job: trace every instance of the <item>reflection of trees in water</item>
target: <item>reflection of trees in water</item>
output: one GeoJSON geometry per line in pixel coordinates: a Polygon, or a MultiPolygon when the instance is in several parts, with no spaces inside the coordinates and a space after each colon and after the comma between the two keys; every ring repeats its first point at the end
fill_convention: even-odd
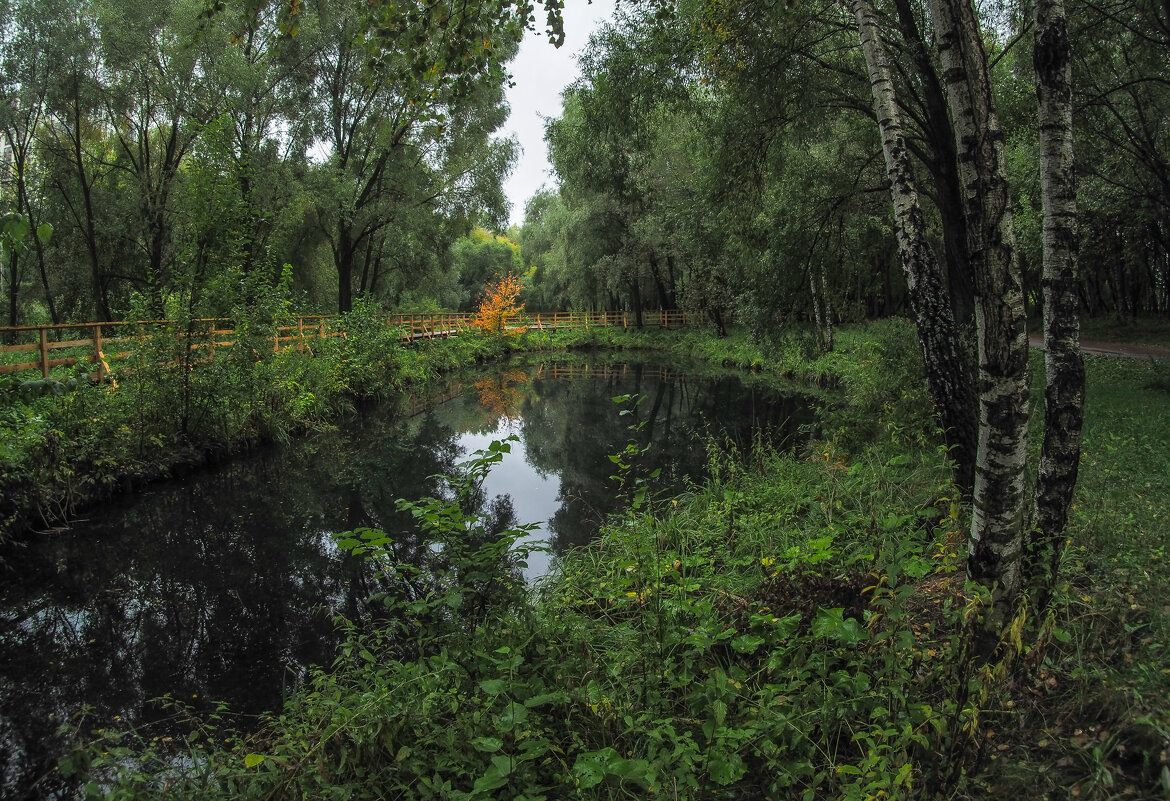
{"type": "Polygon", "coordinates": [[[662,473],[649,484],[653,493],[678,493],[688,480],[699,480],[706,474],[706,434],[721,446],[730,445],[747,454],[758,431],[770,431],[778,448],[796,433],[797,426],[811,420],[803,400],[765,389],[746,387],[737,377],[714,378],[694,377],[679,373],[664,376],[661,369],[631,365],[622,369],[579,370],[574,380],[534,380],[534,393],[542,402],[525,405],[523,435],[529,460],[537,470],[561,476],[560,507],[550,522],[551,546],[556,553],[592,540],[602,519],[618,509],[621,501],[618,483],[612,479],[617,467],[606,457],[622,450],[629,441],[649,450],[633,467],[634,475],[647,478],[656,467],[662,473]],[[624,394],[638,395],[642,401],[618,406],[611,398],[624,394]],[[623,407],[631,413],[619,414],[623,407]]]}
{"type": "Polygon", "coordinates": [[[239,713],[252,714],[279,708],[284,690],[312,664],[330,664],[337,639],[331,613],[357,616],[370,587],[370,571],[361,560],[339,558],[328,533],[365,524],[403,533],[396,556],[415,560],[428,551],[406,516],[396,510],[395,499],[431,494],[439,488],[427,477],[451,471],[459,453],[455,433],[428,416],[408,427],[371,414],[338,436],[322,436],[268,456],[231,464],[154,490],[106,513],[95,511],[93,524],[79,524],[72,533],[42,538],[4,554],[0,611],[0,796],[54,795],[53,776],[33,791],[32,783],[51,772],[61,745],[55,729],[88,703],[92,725],[108,725],[116,714],[132,722],[149,722],[157,715],[146,702],[165,693],[200,704],[223,698],[239,713]]]}
{"type": "MultiPolygon", "coordinates": [[[[0,797],[69,795],[52,770],[61,745],[56,729],[86,703],[93,706],[87,726],[106,726],[116,714],[136,723],[155,719],[147,700],[167,693],[200,704],[224,698],[240,713],[277,709],[285,690],[312,664],[330,664],[338,637],[330,617],[336,612],[356,620],[369,614],[365,601],[381,592],[398,599],[421,599],[436,589],[474,582],[453,566],[453,552],[423,536],[396,501],[451,493],[434,475],[450,474],[461,457],[458,432],[495,430],[476,400],[470,381],[460,399],[402,421],[375,412],[288,448],[202,472],[95,512],[71,533],[46,536],[4,553],[0,577],[0,797]],[[393,534],[388,549],[393,562],[414,566],[414,571],[393,571],[337,552],[329,534],[360,527],[377,528],[393,534]]],[[[517,374],[494,384],[511,405],[520,399],[525,450],[534,469],[561,477],[560,506],[551,523],[551,545],[557,550],[591,540],[601,518],[617,509],[616,467],[606,458],[630,441],[654,445],[635,470],[663,469],[656,489],[677,492],[686,476],[701,477],[706,452],[695,430],[697,416],[719,423],[717,439],[730,438],[746,450],[753,427],[778,427],[789,415],[798,423],[809,419],[798,401],[761,390],[745,390],[737,379],[674,378],[663,382],[656,369],[591,370],[594,377],[562,381],[539,377],[526,385],[517,374]],[[626,417],[610,398],[627,392],[644,398],[626,417]]],[[[470,495],[464,510],[487,516],[480,538],[489,540],[517,522],[509,496],[489,500],[482,491],[470,495]]],[[[461,614],[475,616],[478,597],[461,614]]]]}
{"type": "Polygon", "coordinates": [[[481,378],[474,383],[480,405],[487,416],[485,423],[493,426],[503,419],[514,420],[520,417],[525,391],[529,382],[528,374],[522,369],[511,367],[481,378]]]}

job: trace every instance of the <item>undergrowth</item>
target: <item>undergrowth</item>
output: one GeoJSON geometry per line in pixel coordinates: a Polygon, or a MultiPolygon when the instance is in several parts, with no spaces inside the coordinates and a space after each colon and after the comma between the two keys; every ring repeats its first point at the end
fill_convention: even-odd
{"type": "MultiPolygon", "coordinates": [[[[253,309],[238,321],[235,346],[221,349],[210,363],[196,360],[201,352],[188,349],[182,322],[136,344],[125,369],[103,384],[92,383],[83,371],[66,380],[0,381],[0,543],[27,527],[49,528],[89,503],[184,468],[267,441],[286,439],[302,431],[326,427],[353,408],[354,400],[394,395],[467,365],[495,360],[510,353],[595,349],[615,350],[652,349],[686,356],[713,357],[716,351],[709,333],[608,328],[536,331],[517,336],[470,335],[403,345],[396,330],[387,328],[374,308],[360,306],[344,319],[345,336],[309,341],[307,348],[272,352],[272,333],[289,312],[277,302],[253,309]]],[[[720,343],[727,352],[717,362],[757,369],[768,363],[770,373],[827,386],[847,386],[854,401],[848,408],[861,410],[872,404],[874,387],[866,384],[863,371],[846,372],[855,360],[846,357],[834,368],[831,354],[823,368],[798,370],[799,359],[782,360],[780,351],[771,362],[742,335],[720,343]]],[[[882,337],[880,326],[874,333],[842,333],[843,353],[851,347],[881,349],[879,342],[898,343],[899,337],[882,337]]]]}
{"type": "MultiPolygon", "coordinates": [[[[615,470],[634,503],[607,524],[594,544],[568,553],[533,591],[515,573],[523,530],[496,531],[467,504],[503,444],[478,456],[447,498],[402,502],[425,527],[434,560],[422,574],[394,561],[391,536],[366,530],[341,537],[339,545],[370,561],[390,588],[407,582],[414,592],[382,594],[363,619],[338,621],[349,634],[333,665],[320,670],[253,734],[235,735],[229,721],[191,719],[190,735],[177,742],[116,728],[74,733],[76,745],[61,769],[87,783],[89,796],[116,798],[951,798],[1164,798],[1170,791],[1170,675],[1164,650],[1170,634],[1164,528],[1170,509],[1170,420],[1149,411],[1165,407],[1160,364],[1090,358],[1085,450],[1069,542],[1052,605],[1040,616],[1021,610],[991,664],[974,661],[966,646],[982,600],[961,578],[966,513],[954,494],[944,453],[935,445],[908,334],[894,324],[842,332],[840,352],[804,362],[776,351],[768,358],[747,340],[716,341],[687,331],[653,338],[652,346],[836,386],[848,396],[826,436],[798,454],[757,453],[745,464],[711,444],[710,482],[673,499],[640,496],[637,452],[616,453],[615,470]]],[[[622,332],[574,333],[575,342],[630,347],[638,340],[622,332]]],[[[461,360],[454,349],[486,346],[451,343],[431,352],[445,365],[461,360]]],[[[553,347],[541,334],[525,347],[553,347]]]]}
{"type": "MultiPolygon", "coordinates": [[[[568,554],[529,600],[510,565],[490,571],[525,532],[512,530],[487,543],[455,498],[406,504],[427,527],[440,554],[466,538],[479,545],[430,577],[425,597],[408,602],[391,598],[366,621],[347,621],[352,637],[330,670],[321,670],[262,731],[224,750],[205,729],[190,743],[199,757],[176,762],[170,748],[108,732],[72,757],[70,769],[85,768],[104,797],[188,797],[435,798],[808,797],[901,794],[929,781],[954,781],[955,763],[925,758],[939,751],[965,754],[963,725],[972,715],[946,688],[966,606],[950,585],[958,557],[949,546],[956,525],[945,463],[934,451],[901,461],[881,447],[848,467],[833,450],[818,449],[799,458],[769,453],[752,472],[712,449],[716,477],[708,486],[667,502],[645,499],[606,527],[598,544],[568,554]],[[467,616],[464,611],[488,584],[498,588],[490,616],[467,616]]],[[[341,541],[391,576],[400,570],[383,534],[360,532],[341,541]]],[[[474,481],[504,445],[469,465],[474,481]]]]}

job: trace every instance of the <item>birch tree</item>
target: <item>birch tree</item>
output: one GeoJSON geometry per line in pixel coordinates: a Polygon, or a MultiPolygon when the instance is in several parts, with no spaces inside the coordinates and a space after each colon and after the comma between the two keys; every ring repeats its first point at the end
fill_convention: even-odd
{"type": "MultiPolygon", "coordinates": [[[[1044,244],[1045,336],[1048,347],[1044,452],[1033,505],[1027,504],[1025,477],[1029,407],[1029,370],[1023,289],[1004,163],[1004,138],[993,102],[991,78],[974,5],[970,0],[929,0],[954,128],[968,232],[968,249],[976,280],[976,317],[978,333],[980,411],[973,514],[969,542],[968,575],[991,589],[994,606],[989,621],[991,629],[1001,622],[1034,576],[1025,567],[1025,554],[1048,542],[1049,564],[1055,566],[1076,476],[1084,379],[1079,353],[1075,285],[1075,209],[1072,178],[1071,76],[1062,0],[1043,0],[1037,7],[1037,85],[1040,113],[1045,240],[1044,244]]],[[[1036,588],[1045,593],[1045,582],[1039,581],[1036,588]]]]}
{"type": "MultiPolygon", "coordinates": [[[[899,252],[907,283],[925,365],[928,388],[942,424],[947,444],[958,451],[956,465],[971,465],[970,455],[974,450],[974,409],[969,380],[950,303],[937,262],[927,241],[926,226],[888,59],[881,37],[872,0],[854,0],[853,5],[864,55],[889,178],[899,252]]],[[[966,477],[961,472],[956,479],[962,487],[966,477]]]]}
{"type": "Polygon", "coordinates": [[[1077,252],[1078,236],[1073,148],[1071,49],[1063,0],[1035,0],[1035,63],[1039,121],[1041,188],[1043,208],[1043,264],[1044,332],[1046,371],[1044,440],[1035,492],[1035,513],[1039,539],[1032,547],[1031,578],[1052,580],[1063,548],[1064,532],[1079,465],[1085,384],[1084,366],[1079,341],[1077,252]]]}
{"type": "Polygon", "coordinates": [[[1023,535],[1027,522],[1025,479],[1029,409],[1029,369],[1024,300],[1013,218],[1004,170],[1004,138],[993,103],[989,70],[973,3],[962,0],[929,0],[954,130],[968,237],[968,253],[975,276],[979,405],[977,453],[967,575],[991,588],[998,609],[1011,602],[1021,590],[1023,535]]]}

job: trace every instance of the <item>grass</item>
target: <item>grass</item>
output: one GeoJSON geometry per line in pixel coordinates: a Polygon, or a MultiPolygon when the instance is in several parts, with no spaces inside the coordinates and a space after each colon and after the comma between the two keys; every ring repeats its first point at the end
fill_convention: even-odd
{"type": "Polygon", "coordinates": [[[1086,416],[1081,466],[1062,574],[1061,624],[1072,637],[1033,680],[1032,689],[1043,702],[1030,710],[1027,742],[1018,742],[1001,759],[1019,758],[1019,787],[1044,787],[1055,797],[1066,792],[1085,798],[1161,798],[1170,793],[1170,777],[1165,773],[1170,745],[1170,574],[1166,551],[1170,522],[1170,415],[1163,413],[1170,403],[1170,366],[1130,359],[1088,356],[1086,416]]]}
{"type": "MultiPolygon", "coordinates": [[[[741,336],[721,341],[690,331],[644,337],[619,331],[574,332],[564,340],[517,338],[506,348],[650,347],[835,387],[845,396],[822,440],[797,455],[757,454],[750,465],[712,453],[711,482],[679,498],[650,501],[611,520],[598,543],[563,557],[534,598],[493,570],[509,534],[474,551],[419,578],[431,591],[409,604],[386,598],[387,615],[349,623],[352,637],[330,670],[321,670],[261,732],[241,739],[203,722],[176,751],[135,732],[83,733],[66,766],[111,797],[232,798],[630,798],[1164,798],[1170,791],[1170,588],[1165,549],[1170,506],[1170,367],[1136,360],[1089,357],[1084,454],[1066,554],[1050,616],[1019,619],[1015,662],[978,666],[963,647],[978,600],[958,579],[965,522],[930,427],[913,337],[904,322],[841,330],[838,352],[817,358],[793,340],[767,352],[741,336]],[[494,610],[473,619],[452,612],[474,602],[484,579],[501,589],[494,610]]],[[[419,378],[470,359],[496,356],[500,344],[446,343],[408,357],[419,378]]],[[[411,505],[433,524],[435,553],[446,553],[479,523],[429,502],[411,505]]],[[[400,570],[376,537],[367,536],[364,556],[389,577],[400,570]]],[[[630,464],[626,487],[637,487],[637,464],[630,464]]]]}
{"type": "MultiPolygon", "coordinates": [[[[1081,317],[1081,336],[1086,340],[1098,340],[1111,342],[1170,346],[1170,319],[1163,316],[1144,316],[1134,319],[1130,318],[1118,323],[1117,315],[1105,315],[1095,318],[1081,317]]],[[[1029,325],[1030,330],[1042,330],[1042,326],[1038,321],[1029,325]]]]}

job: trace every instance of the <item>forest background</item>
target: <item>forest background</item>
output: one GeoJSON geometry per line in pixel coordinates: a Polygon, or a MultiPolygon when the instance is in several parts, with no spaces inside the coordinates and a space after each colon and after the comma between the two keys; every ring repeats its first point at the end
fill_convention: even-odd
{"type": "MultiPolygon", "coordinates": [[[[769,3],[682,3],[670,13],[624,4],[615,23],[595,36],[547,136],[559,184],[531,198],[521,230],[502,230],[508,211],[499,183],[517,156],[514,141],[495,136],[505,118],[506,69],[527,21],[508,3],[489,4],[459,23],[464,40],[441,35],[440,19],[366,9],[355,3],[240,2],[211,15],[203,2],[165,2],[148,13],[119,0],[76,4],[8,0],[3,7],[3,174],[5,322],[9,325],[164,316],[178,305],[209,317],[229,312],[244,275],[275,286],[288,263],[297,311],[347,311],[358,296],[403,310],[471,309],[487,279],[504,270],[524,276],[528,309],[691,308],[731,316],[765,337],[799,318],[848,321],[895,314],[908,308],[869,84],[852,9],[827,2],[777,10],[769,3]],[[411,44],[409,51],[382,46],[390,33],[411,44]]],[[[1093,316],[1166,313],[1170,242],[1170,180],[1166,120],[1170,13],[1162,4],[1134,2],[1119,7],[1072,3],[1068,33],[1074,63],[1082,309],[1093,316]]],[[[929,237],[941,262],[960,325],[973,320],[974,286],[961,245],[962,212],[953,177],[955,153],[940,119],[937,65],[926,6],[898,1],[879,14],[924,202],[929,237]]],[[[1026,300],[1038,309],[1042,258],[1039,162],[1030,8],[985,4],[982,27],[1001,124],[1026,300]]]]}

